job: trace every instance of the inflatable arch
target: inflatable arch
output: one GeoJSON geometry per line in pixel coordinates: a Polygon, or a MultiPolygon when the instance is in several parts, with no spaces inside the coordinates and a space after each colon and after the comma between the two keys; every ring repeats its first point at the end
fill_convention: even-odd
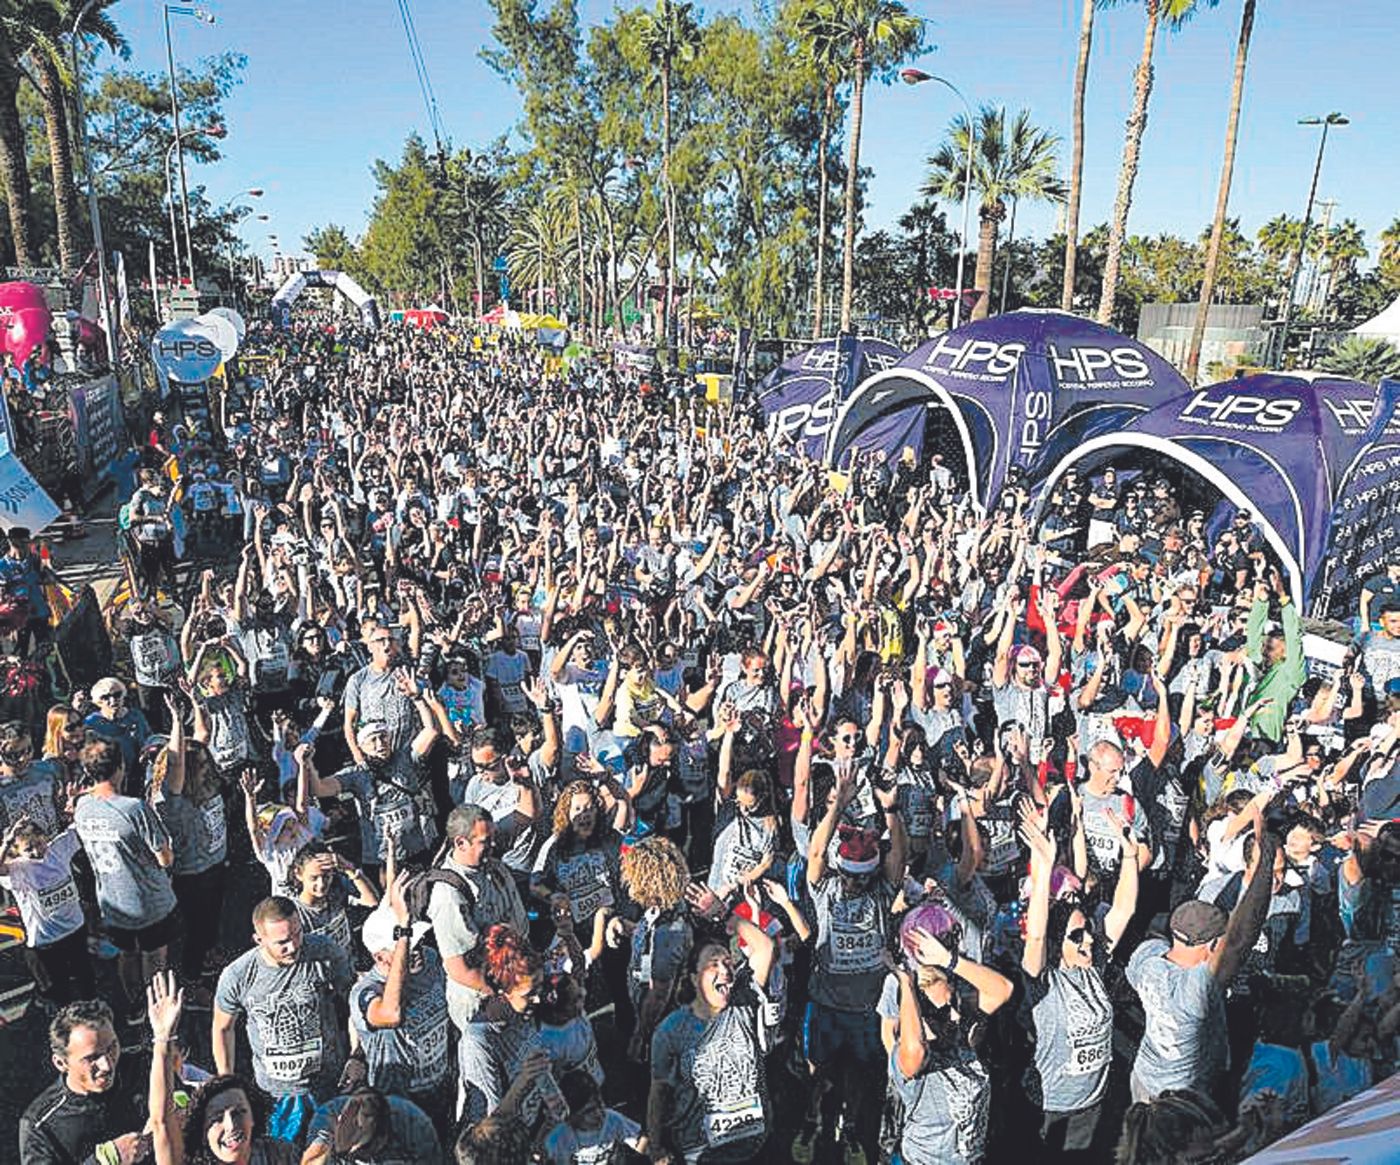
{"type": "Polygon", "coordinates": [[[377,332],[380,326],[380,317],[376,300],[365,292],[353,278],[343,271],[313,270],[293,273],[272,298],[271,317],[274,324],[282,328],[290,327],[291,306],[305,289],[315,287],[330,288],[342,294],[358,309],[362,326],[377,332]]]}

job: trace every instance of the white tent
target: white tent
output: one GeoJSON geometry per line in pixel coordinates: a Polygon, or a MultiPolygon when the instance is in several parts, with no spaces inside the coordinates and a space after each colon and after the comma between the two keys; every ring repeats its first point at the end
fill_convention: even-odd
{"type": "Polygon", "coordinates": [[[1386,340],[1392,344],[1400,347],[1400,297],[1376,316],[1353,329],[1353,334],[1386,340]]]}

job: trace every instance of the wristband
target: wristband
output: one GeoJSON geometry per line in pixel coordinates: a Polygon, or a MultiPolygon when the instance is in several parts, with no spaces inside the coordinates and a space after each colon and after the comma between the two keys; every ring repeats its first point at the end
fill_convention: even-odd
{"type": "Polygon", "coordinates": [[[950,975],[954,973],[960,961],[960,954],[955,948],[951,953],[950,963],[944,969],[946,974],[950,975]]]}
{"type": "Polygon", "coordinates": [[[120,1154],[114,1142],[108,1141],[97,1144],[94,1148],[93,1155],[99,1165],[120,1165],[120,1154]]]}

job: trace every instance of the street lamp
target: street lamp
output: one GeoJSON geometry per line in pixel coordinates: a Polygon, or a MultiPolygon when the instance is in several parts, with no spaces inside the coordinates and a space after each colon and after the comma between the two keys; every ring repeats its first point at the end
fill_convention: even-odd
{"type": "Polygon", "coordinates": [[[1288,337],[1299,278],[1311,223],[1311,217],[1318,185],[1328,133],[1332,126],[1344,126],[1349,124],[1349,119],[1337,111],[1323,116],[1316,116],[1299,119],[1298,124],[1305,126],[1321,126],[1322,129],[1301,232],[1296,252],[1291,265],[1287,295],[1280,324],[1276,365],[1281,368],[1285,359],[1288,337]]]}
{"type": "Polygon", "coordinates": [[[191,285],[194,285],[194,269],[189,216],[186,170],[182,148],[179,115],[179,107],[170,20],[171,15],[192,17],[211,26],[215,23],[215,15],[203,9],[190,6],[163,4],[164,26],[174,136],[178,157],[186,255],[191,285]]]}
{"type": "Polygon", "coordinates": [[[98,265],[99,300],[103,316],[104,331],[107,339],[109,365],[115,369],[119,367],[119,355],[116,326],[108,293],[107,262],[99,206],[86,130],[84,100],[80,64],[80,43],[79,28],[99,0],[87,0],[72,24],[70,42],[75,98],[75,113],[84,164],[91,226],[98,265]]]}
{"type": "MultiPolygon", "coordinates": [[[[975,146],[975,122],[971,106],[964,94],[951,82],[941,76],[933,75],[917,68],[907,67],[899,71],[900,80],[912,86],[931,81],[940,84],[948,89],[963,103],[967,117],[968,139],[961,221],[960,247],[957,265],[956,284],[956,297],[954,301],[953,328],[961,323],[966,252],[967,253],[973,158],[975,146]]],[[[990,297],[990,288],[986,291],[990,297]]]]}
{"type": "MultiPolygon", "coordinates": [[[[220,214],[231,209],[244,198],[261,198],[265,192],[262,188],[250,188],[235,195],[221,204],[218,209],[220,214]]],[[[229,281],[229,292],[236,302],[234,261],[231,235],[226,245],[226,258],[229,281]]],[[[270,216],[266,214],[260,214],[255,217],[260,221],[269,221],[270,216]]]]}
{"type": "MultiPolygon", "coordinates": [[[[175,275],[177,282],[181,277],[181,260],[177,233],[171,164],[172,153],[182,152],[182,142],[184,138],[202,135],[222,139],[228,133],[222,125],[216,123],[209,126],[195,127],[176,134],[167,148],[165,155],[166,192],[169,205],[172,247],[175,263],[175,275]]],[[[190,286],[194,286],[194,274],[192,253],[189,249],[189,220],[186,206],[184,214],[190,286]]]]}

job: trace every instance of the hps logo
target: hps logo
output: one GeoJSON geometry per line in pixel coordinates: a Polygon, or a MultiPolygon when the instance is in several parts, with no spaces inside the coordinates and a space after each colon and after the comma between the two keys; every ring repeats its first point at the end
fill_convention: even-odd
{"type": "Polygon", "coordinates": [[[184,360],[194,357],[206,359],[219,356],[219,349],[211,340],[190,337],[185,338],[162,340],[158,341],[158,352],[162,358],[174,360],[184,360]]]}
{"type": "Polygon", "coordinates": [[[835,418],[837,394],[832,389],[814,401],[795,404],[778,411],[769,418],[770,437],[775,443],[784,442],[798,436],[813,437],[824,435],[828,432],[835,418]]]}
{"type": "MultiPolygon", "coordinates": [[[[1052,343],[1046,345],[1046,356],[1058,380],[1065,385],[1091,385],[1105,381],[1138,381],[1151,379],[1151,369],[1140,351],[1128,346],[1108,348],[1090,345],[1059,346],[1052,343]]],[[[1026,348],[1023,342],[994,343],[989,341],[968,340],[962,343],[951,341],[945,335],[937,340],[925,363],[926,368],[974,375],[1005,376],[1014,371],[1026,348]]]]}
{"type": "Polygon", "coordinates": [[[1218,398],[1213,398],[1202,395],[1195,397],[1180,414],[1180,420],[1221,425],[1227,427],[1255,427],[1277,431],[1284,429],[1295,419],[1302,409],[1304,403],[1295,399],[1272,399],[1240,394],[1229,394],[1218,398]]]}

